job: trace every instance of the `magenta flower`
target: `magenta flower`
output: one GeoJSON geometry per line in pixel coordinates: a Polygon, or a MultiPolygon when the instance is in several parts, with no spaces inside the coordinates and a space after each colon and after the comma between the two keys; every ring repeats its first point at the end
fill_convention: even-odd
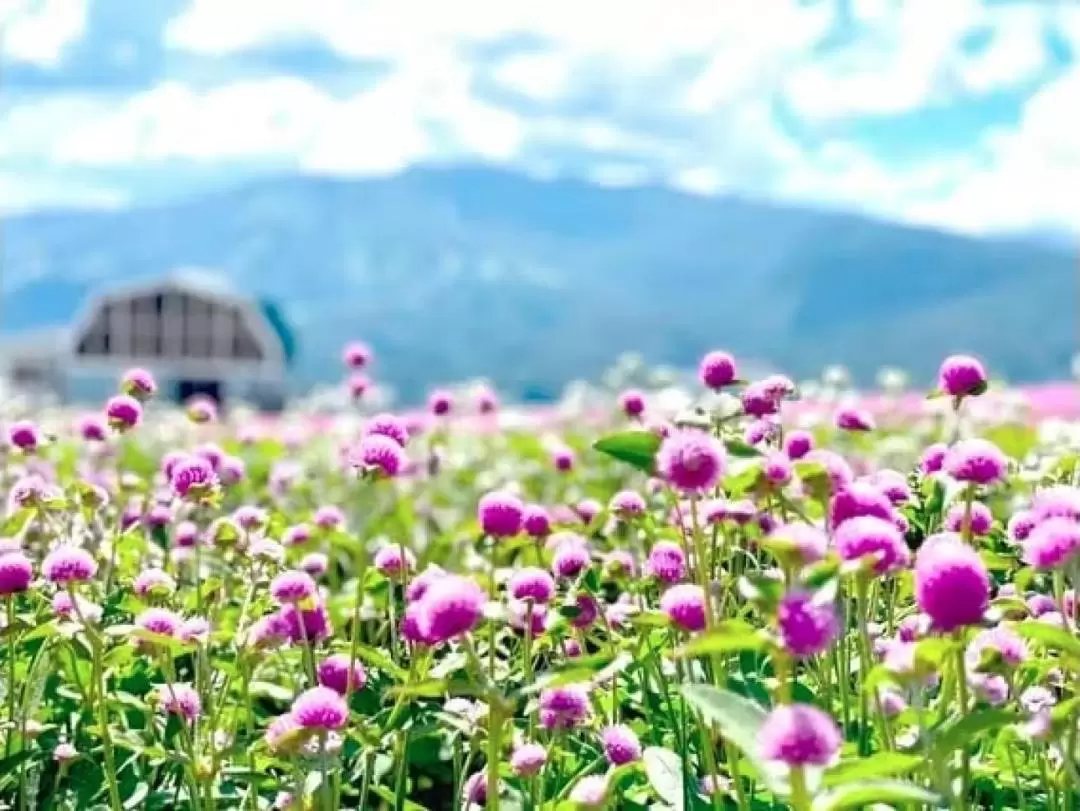
{"type": "Polygon", "coordinates": [[[777,615],[777,624],[784,648],[792,655],[801,658],[821,654],[831,646],[839,631],[839,625],[834,606],[830,603],[815,603],[813,596],[796,590],[785,595],[778,606],[777,615]]]}
{"type": "Polygon", "coordinates": [[[313,644],[329,637],[332,631],[329,614],[324,604],[318,602],[312,607],[302,607],[296,603],[288,603],[282,606],[279,613],[280,620],[286,636],[293,644],[313,644]]]}
{"type": "Polygon", "coordinates": [[[714,350],[709,352],[701,359],[699,367],[699,378],[706,387],[715,390],[719,390],[736,382],[737,376],[736,362],[733,356],[726,352],[714,350]]]}
{"type": "Polygon", "coordinates": [[[508,586],[509,593],[515,600],[530,600],[539,604],[547,604],[555,594],[555,582],[547,572],[538,568],[528,567],[516,570],[511,577],[508,586]]]}
{"type": "Polygon", "coordinates": [[[838,410],[835,416],[835,424],[838,429],[853,432],[866,432],[875,430],[874,419],[868,411],[855,407],[846,407],[838,410]]]}
{"type": "Polygon", "coordinates": [[[563,579],[570,579],[575,577],[590,564],[590,552],[583,542],[564,542],[556,548],[552,563],[552,570],[556,577],[563,579]]]}
{"type": "Polygon", "coordinates": [[[619,398],[621,409],[625,415],[633,419],[639,418],[644,414],[646,406],[644,394],[637,390],[627,390],[622,393],[619,398]]]}
{"type": "Polygon", "coordinates": [[[157,385],[151,373],[145,369],[133,368],[124,373],[121,379],[120,388],[123,393],[143,402],[153,397],[157,391],[157,385]]]}
{"type": "Polygon", "coordinates": [[[954,355],[945,359],[940,368],[938,376],[938,389],[943,393],[956,398],[979,395],[986,391],[988,382],[986,371],[980,361],[975,358],[964,355],[954,355]]]}
{"type": "Polygon", "coordinates": [[[948,633],[958,628],[979,623],[989,606],[990,578],[986,567],[977,551],[961,541],[943,541],[924,544],[916,558],[914,574],[915,596],[920,609],[929,616],[935,629],[948,633]]]}
{"type": "Polygon", "coordinates": [[[189,722],[193,722],[200,716],[202,707],[198,692],[189,683],[175,683],[173,684],[158,685],[156,692],[158,701],[163,710],[171,714],[177,715],[189,722]]]}
{"type": "Polygon", "coordinates": [[[173,466],[170,481],[173,491],[177,497],[186,500],[199,500],[210,494],[217,487],[218,479],[210,462],[202,456],[190,455],[185,458],[176,462],[173,466]]]}
{"type": "Polygon", "coordinates": [[[140,422],[142,415],[142,407],[139,401],[129,395],[118,395],[109,399],[106,404],[105,413],[109,424],[114,430],[122,432],[133,428],[140,422]]]}
{"type": "Polygon", "coordinates": [[[512,772],[518,777],[531,777],[539,773],[546,764],[547,760],[547,750],[538,743],[523,743],[514,750],[511,756],[510,765],[512,772]]]}
{"type": "Polygon", "coordinates": [[[634,490],[623,490],[613,496],[610,503],[611,512],[625,519],[640,516],[646,512],[647,506],[643,497],[634,490]]]}
{"type": "Polygon", "coordinates": [[[522,515],[522,529],[530,536],[534,538],[543,538],[551,532],[551,520],[545,508],[541,505],[529,504],[524,507],[522,515]]]}
{"type": "Polygon", "coordinates": [[[349,709],[342,696],[334,690],[327,687],[319,686],[307,690],[299,695],[293,702],[290,713],[294,721],[303,729],[316,731],[331,731],[343,728],[348,723],[349,709]]]}
{"type": "Polygon", "coordinates": [[[137,616],[134,623],[136,627],[152,635],[171,638],[175,636],[182,622],[182,618],[174,612],[164,608],[148,608],[137,616]]]}
{"type": "Polygon", "coordinates": [[[980,438],[962,440],[951,447],[946,454],[943,464],[944,471],[959,482],[978,485],[988,485],[1004,480],[1008,466],[1007,458],[998,447],[991,442],[980,438]]]}
{"type": "Polygon", "coordinates": [[[713,436],[703,431],[684,429],[673,433],[663,441],[657,454],[656,464],[659,474],[676,489],[688,494],[705,492],[716,486],[724,472],[726,464],[724,448],[713,436]]]}
{"type": "Polygon", "coordinates": [[[676,583],[684,579],[687,574],[687,564],[684,551],[676,542],[660,540],[655,543],[649,553],[645,567],[646,572],[663,583],[668,584],[676,583]]]}
{"type": "Polygon", "coordinates": [[[888,496],[878,488],[866,482],[859,481],[850,483],[837,491],[830,500],[828,510],[829,526],[835,530],[848,520],[858,517],[870,516],[890,522],[894,520],[896,512],[888,496]]]}
{"type": "Polygon", "coordinates": [[[839,751],[843,739],[835,721],[816,707],[803,704],[789,704],[776,707],[768,715],[758,734],[759,752],[766,760],[782,763],[790,767],[827,766],[833,761],[839,751]]]}
{"type": "MultiPolygon", "coordinates": [[[[335,654],[326,658],[319,664],[317,672],[318,680],[321,685],[329,688],[342,695],[347,695],[350,687],[350,677],[349,656],[345,654],[335,654]]],[[[351,689],[356,690],[362,690],[367,682],[367,673],[361,662],[355,660],[352,664],[351,689]]]]}
{"type": "Polygon", "coordinates": [[[432,582],[419,601],[413,604],[418,607],[417,620],[420,633],[433,644],[444,642],[470,632],[481,620],[488,596],[473,580],[459,576],[449,574],[432,582]]]}
{"type": "Polygon", "coordinates": [[[380,548],[376,553],[372,563],[379,572],[388,577],[395,577],[403,571],[411,571],[416,565],[415,555],[408,548],[403,548],[400,544],[388,543],[380,548]]]}
{"type": "Polygon", "coordinates": [[[844,561],[852,561],[873,558],[871,569],[875,575],[885,575],[907,566],[910,561],[910,552],[900,532],[894,523],[874,516],[857,516],[846,521],[835,531],[834,542],[837,552],[844,561]]]}
{"type": "Polygon", "coordinates": [[[442,390],[436,390],[431,393],[428,403],[431,413],[437,417],[441,417],[449,415],[453,408],[453,396],[448,391],[442,390]]]}
{"type": "Polygon", "coordinates": [[[614,725],[604,729],[601,735],[605,756],[610,764],[614,766],[619,766],[640,760],[642,753],[642,747],[636,734],[626,725],[614,725]]]}
{"type": "Polygon", "coordinates": [[[11,445],[26,452],[33,452],[38,448],[42,440],[41,433],[35,424],[27,420],[19,420],[12,423],[8,429],[8,438],[11,445]]]}
{"type": "Polygon", "coordinates": [[[794,430],[787,434],[784,441],[784,449],[790,459],[795,460],[801,459],[814,449],[814,441],[813,437],[809,432],[800,430],[794,430]]]}
{"type": "MultiPolygon", "coordinates": [[[[971,535],[977,537],[985,536],[990,532],[993,522],[993,516],[989,508],[980,502],[972,502],[969,522],[971,535]]],[[[967,509],[964,503],[957,503],[950,508],[945,517],[945,528],[951,532],[963,533],[967,509]]]]}
{"type": "Polygon", "coordinates": [[[406,464],[406,457],[403,447],[394,439],[384,434],[368,434],[362,438],[357,448],[350,452],[350,461],[353,467],[373,472],[387,478],[395,478],[402,472],[406,464]]]}
{"type": "Polygon", "coordinates": [[[542,690],[539,697],[540,724],[547,730],[566,730],[582,724],[589,716],[591,708],[588,687],[582,684],[567,684],[542,690]]]}
{"type": "Polygon", "coordinates": [[[518,497],[506,491],[493,491],[482,496],[478,503],[477,514],[482,531],[493,538],[511,538],[521,531],[524,509],[524,505],[518,497]]]}
{"type": "Polygon", "coordinates": [[[91,580],[97,572],[97,564],[90,553],[83,548],[67,544],[63,544],[53,549],[45,558],[42,564],[42,574],[49,581],[58,585],[69,585],[91,580]]]}
{"type": "Polygon", "coordinates": [[[362,342],[354,341],[347,344],[342,351],[342,361],[347,368],[355,370],[366,367],[370,363],[372,356],[372,352],[369,346],[362,342]]]}
{"type": "Polygon", "coordinates": [[[280,603],[298,603],[313,599],[318,594],[318,588],[313,578],[304,571],[290,570],[279,574],[270,582],[270,595],[280,603]]]}
{"type": "Polygon", "coordinates": [[[137,575],[133,583],[133,590],[135,594],[143,598],[170,596],[176,589],[176,582],[168,573],[160,569],[153,568],[144,570],[137,575]]]}
{"type": "Polygon", "coordinates": [[[704,630],[706,623],[706,595],[701,587],[691,584],[681,584],[672,586],[663,593],[660,600],[660,609],[672,622],[683,630],[693,632],[704,630]]]}
{"type": "Polygon", "coordinates": [[[1061,568],[1074,562],[1080,549],[1080,525],[1066,518],[1051,517],[1034,526],[1023,543],[1023,560],[1038,569],[1048,570],[1061,568]]]}
{"type": "Polygon", "coordinates": [[[410,433],[405,421],[391,414],[384,413],[375,416],[368,420],[363,429],[364,435],[382,435],[391,438],[402,447],[406,446],[410,438],[410,433]]]}
{"type": "Polygon", "coordinates": [[[33,579],[33,570],[31,561],[26,555],[19,551],[8,551],[0,556],[0,597],[11,597],[16,594],[24,592],[28,589],[33,579]]]}

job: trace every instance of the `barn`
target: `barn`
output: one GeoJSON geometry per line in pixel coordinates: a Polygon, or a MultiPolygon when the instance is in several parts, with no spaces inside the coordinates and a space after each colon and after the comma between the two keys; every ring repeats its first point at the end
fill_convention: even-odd
{"type": "MultiPolygon", "coordinates": [[[[55,381],[57,368],[79,378],[106,376],[115,379],[125,370],[137,366],[150,370],[158,381],[162,396],[182,403],[199,394],[224,403],[230,398],[241,398],[267,410],[278,410],[284,405],[288,372],[295,355],[296,341],[279,308],[274,303],[238,294],[216,273],[200,270],[184,270],[154,280],[106,290],[88,300],[62,339],[51,339],[55,350],[47,353],[36,342],[24,340],[6,352],[9,375],[33,379],[33,368],[41,369],[38,379],[55,381]]],[[[57,385],[66,388],[69,380],[57,385]]]]}

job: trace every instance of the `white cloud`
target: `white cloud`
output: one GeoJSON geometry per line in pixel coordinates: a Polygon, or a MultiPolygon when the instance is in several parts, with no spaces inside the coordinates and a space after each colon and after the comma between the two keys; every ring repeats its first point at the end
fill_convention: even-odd
{"type": "Polygon", "coordinates": [[[47,67],[58,64],[66,47],[83,36],[86,24],[87,0],[4,0],[0,5],[0,52],[4,59],[35,64],[47,67]]]}
{"type": "Polygon", "coordinates": [[[91,208],[95,209],[124,207],[129,201],[129,197],[123,190],[103,185],[81,183],[49,176],[50,174],[0,171],[0,213],[12,215],[44,208],[59,207],[91,208]]]}

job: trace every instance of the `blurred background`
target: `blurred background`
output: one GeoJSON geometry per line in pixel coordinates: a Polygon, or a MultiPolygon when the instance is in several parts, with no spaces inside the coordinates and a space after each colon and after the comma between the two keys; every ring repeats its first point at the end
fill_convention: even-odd
{"type": "Polygon", "coordinates": [[[508,400],[550,402],[576,379],[597,379],[627,351],[679,375],[715,346],[735,352],[747,372],[781,370],[802,378],[839,363],[858,386],[874,387],[882,367],[902,368],[927,389],[944,354],[975,353],[999,376],[1018,384],[1063,384],[1073,373],[1080,307],[1080,4],[1050,0],[544,0],[0,0],[0,360],[8,382],[72,399],[99,397],[127,365],[147,365],[167,381],[173,396],[237,394],[272,408],[315,387],[341,386],[343,344],[361,338],[378,359],[370,372],[385,400],[419,403],[435,385],[484,377],[508,400]]]}

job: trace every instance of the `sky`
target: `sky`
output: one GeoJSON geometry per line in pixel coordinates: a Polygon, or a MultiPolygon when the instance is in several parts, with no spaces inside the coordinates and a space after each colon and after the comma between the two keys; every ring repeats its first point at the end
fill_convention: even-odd
{"type": "Polygon", "coordinates": [[[9,213],[68,206],[103,207],[138,205],[265,176],[299,172],[340,176],[384,175],[431,163],[486,162],[541,176],[570,175],[607,185],[661,182],[700,195],[728,193],[859,210],[885,218],[978,234],[1080,231],[1080,0],[346,0],[0,0],[0,209],[9,213]]]}

